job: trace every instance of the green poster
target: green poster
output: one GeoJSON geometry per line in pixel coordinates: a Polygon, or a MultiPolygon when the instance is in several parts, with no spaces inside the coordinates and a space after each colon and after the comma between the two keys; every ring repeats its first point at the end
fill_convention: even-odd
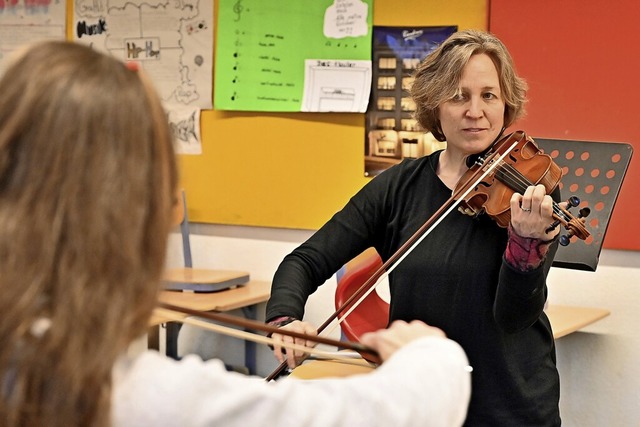
{"type": "Polygon", "coordinates": [[[267,111],[365,111],[359,105],[368,101],[371,80],[372,0],[220,0],[218,16],[217,41],[215,67],[214,108],[222,110],[267,111]]]}

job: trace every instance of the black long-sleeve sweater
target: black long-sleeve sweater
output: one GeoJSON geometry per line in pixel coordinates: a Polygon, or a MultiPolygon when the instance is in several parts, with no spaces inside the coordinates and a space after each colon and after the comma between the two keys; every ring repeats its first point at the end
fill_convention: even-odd
{"type": "MultiPolygon", "coordinates": [[[[465,349],[472,366],[472,396],[465,426],[559,426],[559,378],[555,361],[555,347],[550,323],[543,311],[547,292],[545,280],[557,247],[552,246],[543,265],[530,272],[518,272],[503,260],[508,233],[487,216],[473,218],[455,211],[448,215],[392,273],[389,278],[391,296],[390,321],[419,319],[442,330],[465,349]]],[[[272,294],[267,306],[266,319],[287,315],[302,319],[307,298],[344,264],[372,245],[385,261],[452,195],[435,173],[440,151],[428,157],[403,162],[377,176],[350,200],[348,204],[307,241],[285,258],[274,276],[272,294]]],[[[559,190],[552,195],[559,201],[559,190]]]]}

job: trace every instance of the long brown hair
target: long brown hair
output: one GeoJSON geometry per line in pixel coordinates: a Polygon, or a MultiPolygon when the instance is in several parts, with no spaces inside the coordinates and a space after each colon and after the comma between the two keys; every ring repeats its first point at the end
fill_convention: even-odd
{"type": "Polygon", "coordinates": [[[159,279],[164,260],[177,179],[177,173],[169,127],[159,99],[144,74],[128,69],[122,62],[84,46],[68,42],[43,42],[28,49],[6,70],[0,84],[0,297],[0,424],[9,426],[24,425],[68,426],[73,425],[109,425],[111,370],[117,356],[146,331],[148,320],[156,302],[159,279]]]}

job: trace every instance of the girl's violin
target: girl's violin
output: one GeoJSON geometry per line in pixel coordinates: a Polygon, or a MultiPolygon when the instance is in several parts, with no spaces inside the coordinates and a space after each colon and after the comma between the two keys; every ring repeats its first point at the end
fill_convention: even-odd
{"type": "MultiPolygon", "coordinates": [[[[468,171],[463,175],[453,193],[458,194],[468,191],[470,186],[474,186],[460,202],[460,208],[465,211],[472,211],[476,216],[486,212],[500,227],[507,227],[511,219],[510,200],[514,192],[523,194],[528,186],[542,184],[548,195],[557,187],[562,176],[561,168],[554,163],[550,156],[542,152],[531,138],[523,131],[517,131],[498,140],[485,152],[475,158],[468,171]],[[493,166],[493,170],[480,181],[471,182],[478,171],[485,170],[493,166]],[[511,150],[503,157],[507,150],[511,150]]],[[[581,200],[574,196],[568,199],[567,209],[553,202],[553,215],[555,222],[550,226],[549,231],[561,224],[568,230],[567,235],[560,237],[560,245],[567,246],[572,235],[585,241],[590,235],[585,226],[585,218],[591,213],[589,208],[582,208],[576,218],[569,212],[568,208],[578,206],[581,200]]]]}

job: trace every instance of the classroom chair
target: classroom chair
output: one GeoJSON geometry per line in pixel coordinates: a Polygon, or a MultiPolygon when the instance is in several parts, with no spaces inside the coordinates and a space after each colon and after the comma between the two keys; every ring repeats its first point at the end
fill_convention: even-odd
{"type": "MultiPolygon", "coordinates": [[[[382,329],[387,326],[389,314],[389,304],[380,297],[374,289],[340,324],[343,338],[352,341],[359,341],[359,337],[366,332],[382,329]]],[[[336,309],[342,306],[372,274],[382,266],[382,260],[374,249],[370,248],[343,266],[337,273],[337,286],[334,300],[336,309]]],[[[347,311],[348,307],[343,312],[347,311]]]]}

